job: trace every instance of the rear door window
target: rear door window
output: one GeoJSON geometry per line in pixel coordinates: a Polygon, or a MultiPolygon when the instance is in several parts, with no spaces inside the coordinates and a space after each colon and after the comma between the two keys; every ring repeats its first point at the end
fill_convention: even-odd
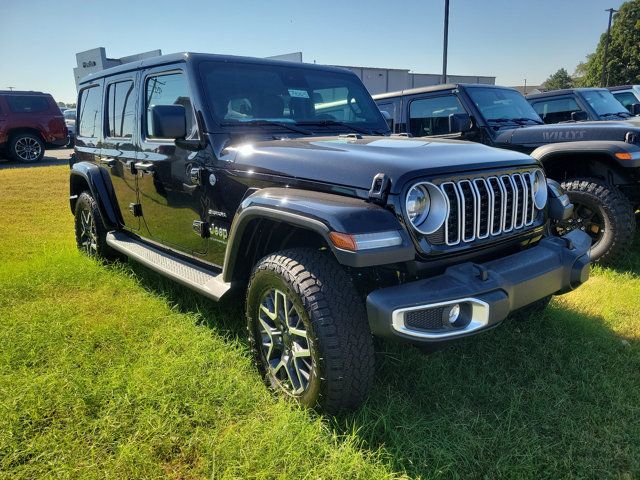
{"type": "Polygon", "coordinates": [[[80,97],[78,129],[78,136],[91,138],[98,137],[101,125],[101,94],[102,90],[100,86],[95,86],[84,89],[81,93],[80,97]]]}
{"type": "Polygon", "coordinates": [[[134,119],[135,115],[134,110],[135,103],[134,86],[133,81],[122,81],[108,85],[107,98],[107,135],[110,137],[125,138],[129,138],[133,137],[134,119]]]}
{"type": "Polygon", "coordinates": [[[449,115],[461,113],[466,113],[458,98],[454,94],[414,100],[409,104],[409,128],[411,135],[416,137],[449,134],[449,115]]]}
{"type": "Polygon", "coordinates": [[[549,124],[568,121],[572,121],[571,114],[574,112],[582,111],[582,110],[574,98],[570,97],[559,98],[537,101],[531,104],[534,109],[542,119],[544,122],[549,124]]]}
{"type": "Polygon", "coordinates": [[[49,107],[48,99],[43,96],[19,95],[8,95],[6,99],[12,112],[17,113],[35,113],[47,111],[49,107]]]}

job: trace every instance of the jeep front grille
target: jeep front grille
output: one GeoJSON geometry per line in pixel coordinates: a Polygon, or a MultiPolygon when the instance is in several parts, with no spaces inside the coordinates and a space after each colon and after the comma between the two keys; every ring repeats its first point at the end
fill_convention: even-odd
{"type": "MultiPolygon", "coordinates": [[[[444,238],[440,235],[441,243],[451,246],[483,239],[522,229],[533,224],[536,217],[536,211],[533,199],[532,182],[532,173],[526,172],[480,178],[444,182],[439,186],[448,201],[449,211],[443,226],[444,238]]],[[[430,241],[436,240],[437,235],[429,236],[430,241]]]]}

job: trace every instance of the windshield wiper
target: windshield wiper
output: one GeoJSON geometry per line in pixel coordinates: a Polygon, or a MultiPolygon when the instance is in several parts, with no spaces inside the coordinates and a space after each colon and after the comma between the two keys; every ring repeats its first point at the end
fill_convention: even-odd
{"type": "Polygon", "coordinates": [[[541,121],[533,118],[526,117],[522,117],[520,118],[514,118],[513,120],[517,122],[526,122],[530,121],[540,125],[542,125],[545,123],[541,121]]]}
{"type": "Polygon", "coordinates": [[[224,126],[236,127],[239,126],[259,126],[257,127],[266,126],[275,126],[283,128],[299,133],[306,135],[311,135],[314,133],[309,130],[302,128],[300,128],[292,124],[281,122],[266,120],[252,120],[248,121],[228,122],[222,122],[221,125],[224,126]]]}
{"type": "Polygon", "coordinates": [[[527,122],[531,121],[541,125],[543,124],[543,122],[532,118],[522,117],[516,118],[499,118],[487,119],[487,123],[513,123],[519,125],[523,125],[527,122]]]}
{"type": "Polygon", "coordinates": [[[614,116],[618,116],[619,118],[623,118],[625,119],[631,117],[631,114],[630,114],[626,112],[612,112],[610,113],[605,113],[600,115],[601,117],[614,116]]]}
{"type": "Polygon", "coordinates": [[[313,125],[324,126],[340,126],[348,128],[356,132],[367,135],[371,135],[373,132],[363,128],[357,127],[348,123],[338,121],[334,120],[326,119],[325,120],[309,121],[302,121],[296,122],[296,125],[315,126],[313,125]]]}

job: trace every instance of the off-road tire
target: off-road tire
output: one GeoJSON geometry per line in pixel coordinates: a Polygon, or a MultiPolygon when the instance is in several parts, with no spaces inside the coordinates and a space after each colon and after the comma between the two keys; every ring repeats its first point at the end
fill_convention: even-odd
{"type": "Polygon", "coordinates": [[[543,312],[548,306],[553,296],[549,295],[530,304],[524,307],[517,310],[511,314],[511,319],[519,321],[527,321],[535,318],[539,314],[543,312]]]}
{"type": "Polygon", "coordinates": [[[588,178],[575,178],[563,182],[562,186],[566,191],[571,201],[587,205],[593,209],[597,209],[604,220],[605,226],[605,234],[591,248],[590,252],[592,261],[597,261],[601,263],[608,263],[614,261],[630,250],[635,230],[635,220],[629,199],[614,186],[600,179],[588,178]]]}
{"type": "Polygon", "coordinates": [[[96,202],[90,192],[85,191],[80,194],[76,202],[75,211],[75,230],[76,242],[78,249],[90,256],[109,261],[117,260],[123,257],[120,254],[109,246],[106,241],[107,229],[104,224],[96,202]],[[86,231],[85,230],[87,219],[91,219],[94,226],[94,237],[91,247],[87,245],[86,231]]]}
{"type": "Polygon", "coordinates": [[[280,393],[293,398],[305,407],[314,408],[328,414],[338,414],[356,409],[366,398],[371,388],[374,376],[374,353],[373,340],[368,324],[364,305],[346,272],[329,253],[306,248],[297,248],[270,254],[259,261],[253,270],[247,291],[246,308],[248,336],[255,364],[268,386],[280,393]],[[258,325],[261,300],[267,291],[275,288],[283,290],[301,310],[300,315],[306,329],[312,361],[311,375],[306,390],[299,395],[292,395],[279,385],[269,368],[262,347],[262,338],[258,325]]]}
{"type": "Polygon", "coordinates": [[[45,145],[42,139],[38,135],[30,133],[19,133],[12,136],[9,143],[9,152],[11,159],[18,162],[25,163],[35,163],[41,161],[45,153],[45,145]],[[32,155],[27,152],[27,147],[32,154],[32,155]]]}

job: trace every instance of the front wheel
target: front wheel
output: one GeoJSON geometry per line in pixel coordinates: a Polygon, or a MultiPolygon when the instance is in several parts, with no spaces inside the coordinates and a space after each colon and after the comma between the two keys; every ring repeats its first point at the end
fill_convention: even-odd
{"type": "Polygon", "coordinates": [[[584,230],[592,238],[592,246],[590,252],[592,260],[604,263],[615,260],[629,250],[631,246],[635,229],[635,219],[629,200],[614,186],[600,179],[584,178],[578,178],[564,181],[562,185],[574,206],[573,216],[569,219],[555,224],[558,235],[563,235],[574,229],[584,230]]]}
{"type": "Polygon", "coordinates": [[[293,399],[307,407],[320,409],[326,413],[335,414],[355,409],[364,401],[372,385],[374,370],[374,356],[373,341],[366,317],[365,308],[347,274],[329,254],[310,249],[301,248],[283,251],[264,257],[254,269],[248,286],[246,307],[248,334],[254,360],[267,385],[277,392],[293,399]]]}

